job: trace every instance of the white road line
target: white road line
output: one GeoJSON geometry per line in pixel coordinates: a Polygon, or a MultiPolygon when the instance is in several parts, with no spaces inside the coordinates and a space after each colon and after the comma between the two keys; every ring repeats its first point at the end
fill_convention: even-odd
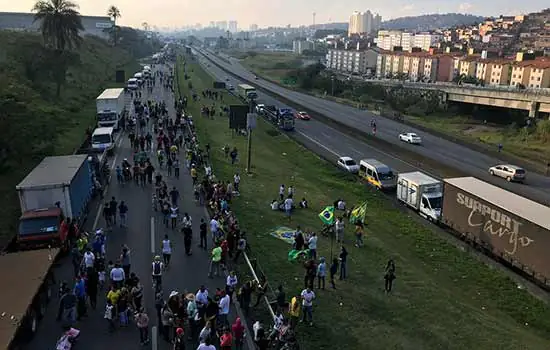
{"type": "Polygon", "coordinates": [[[104,204],[102,203],[101,203],[98,208],[98,210],[93,224],[92,231],[95,231],[97,227],[99,220],[103,211],[104,204]]]}
{"type": "Polygon", "coordinates": [[[155,236],[155,218],[153,217],[151,217],[150,227],[151,243],[151,253],[153,253],[153,255],[156,251],[155,246],[156,237],[155,236]]]}
{"type": "Polygon", "coordinates": [[[331,149],[327,147],[318,141],[309,136],[302,132],[298,131],[296,131],[296,132],[312,142],[321,147],[327,151],[338,157],[342,157],[340,155],[331,149]]]}
{"type": "Polygon", "coordinates": [[[152,334],[151,335],[151,346],[152,350],[157,350],[158,348],[158,333],[157,326],[153,326],[151,330],[152,334]]]}

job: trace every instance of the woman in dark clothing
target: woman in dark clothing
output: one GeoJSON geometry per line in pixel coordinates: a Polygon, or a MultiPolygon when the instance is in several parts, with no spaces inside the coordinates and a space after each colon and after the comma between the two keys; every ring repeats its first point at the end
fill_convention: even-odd
{"type": "Polygon", "coordinates": [[[261,301],[263,297],[264,297],[267,290],[268,286],[267,278],[263,274],[260,278],[260,281],[257,286],[257,295],[256,302],[253,307],[257,307],[261,301]]]}
{"type": "Polygon", "coordinates": [[[385,274],[384,276],[385,282],[385,286],[384,288],[386,293],[390,293],[392,289],[393,282],[395,279],[395,264],[392,258],[387,263],[385,270],[385,274]]]}
{"type": "Polygon", "coordinates": [[[97,270],[93,268],[89,270],[89,274],[88,272],[86,287],[90,302],[90,306],[95,310],[97,305],[97,300],[98,286],[99,278],[97,270]]]}
{"type": "Polygon", "coordinates": [[[345,247],[343,246],[342,245],[341,250],[341,251],[339,255],[340,267],[340,274],[339,279],[341,280],[345,280],[347,276],[347,259],[348,253],[345,247]]]}
{"type": "Polygon", "coordinates": [[[296,233],[295,240],[295,249],[298,251],[300,251],[304,249],[305,241],[303,235],[299,229],[296,233]]]}
{"type": "Polygon", "coordinates": [[[213,298],[208,297],[208,303],[205,310],[205,314],[204,317],[206,322],[210,321],[212,331],[217,333],[216,319],[218,314],[219,308],[218,304],[213,300],[211,299],[213,298]]]}
{"type": "Polygon", "coordinates": [[[239,295],[240,300],[239,300],[241,308],[242,308],[245,313],[246,316],[248,316],[249,309],[251,301],[253,288],[251,282],[247,281],[241,288],[239,295]]]}

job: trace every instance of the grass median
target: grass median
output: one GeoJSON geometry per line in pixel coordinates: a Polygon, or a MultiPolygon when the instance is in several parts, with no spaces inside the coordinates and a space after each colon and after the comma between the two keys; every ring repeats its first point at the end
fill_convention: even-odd
{"type": "MultiPolygon", "coordinates": [[[[343,198],[350,204],[368,201],[366,244],[362,249],[347,245],[350,256],[348,264],[349,280],[337,284],[337,290],[316,291],[317,299],[314,308],[314,327],[299,326],[300,344],[307,349],[547,349],[550,336],[550,311],[548,307],[528,294],[502,273],[479,262],[468,254],[452,246],[436,233],[417,222],[396,208],[382,195],[365,187],[353,177],[344,174],[262,120],[252,135],[252,176],[245,175],[246,138],[231,134],[226,117],[216,117],[212,120],[200,116],[200,108],[213,102],[204,100],[189,105],[189,111],[194,117],[200,140],[211,145],[213,168],[219,180],[229,180],[237,170],[242,174],[242,195],[231,204],[250,240],[254,256],[258,258],[272,284],[283,283],[288,295],[303,289],[303,267],[286,261],[290,245],[270,235],[270,231],[279,226],[310,228],[319,231],[322,225],[317,215],[326,205],[330,205],[338,198],[343,198]],[[283,184],[295,186],[297,199],[308,198],[311,209],[297,209],[290,224],[282,213],[272,211],[268,204],[278,196],[278,186],[283,184]],[[394,292],[387,296],[383,290],[384,266],[389,258],[396,260],[397,278],[394,292]],[[240,161],[234,166],[226,160],[221,148],[226,144],[237,147],[240,161]]],[[[212,78],[194,62],[187,60],[188,71],[194,89],[199,92],[212,86],[212,78]]],[[[330,245],[328,239],[320,237],[319,255],[330,258],[330,245]]],[[[180,88],[183,94],[189,94],[188,82],[183,80],[182,65],[178,64],[180,88]]],[[[347,241],[353,240],[349,226],[346,231],[347,241]]],[[[226,104],[233,102],[226,96],[226,104]]]]}

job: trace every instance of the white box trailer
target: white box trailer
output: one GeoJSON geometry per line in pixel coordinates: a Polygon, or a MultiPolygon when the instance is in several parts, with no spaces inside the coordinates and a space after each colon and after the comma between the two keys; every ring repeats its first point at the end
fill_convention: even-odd
{"type": "Polygon", "coordinates": [[[111,88],[103,91],[102,94],[97,97],[96,101],[97,111],[98,127],[112,127],[118,130],[119,128],[119,123],[125,112],[126,106],[126,101],[124,88],[111,88]]]}
{"type": "Polygon", "coordinates": [[[441,214],[443,191],[443,183],[439,180],[417,171],[418,172],[402,173],[398,175],[397,188],[397,199],[408,206],[412,208],[425,218],[431,221],[437,222],[440,220],[441,214]]]}

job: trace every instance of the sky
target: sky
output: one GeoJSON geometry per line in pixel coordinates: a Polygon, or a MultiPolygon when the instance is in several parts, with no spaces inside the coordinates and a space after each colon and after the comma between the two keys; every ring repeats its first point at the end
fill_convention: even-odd
{"type": "MultiPolygon", "coordinates": [[[[327,0],[215,0],[72,0],[79,5],[81,14],[86,15],[104,15],[109,5],[115,5],[120,9],[122,16],[119,21],[119,25],[138,27],[145,21],[152,26],[175,28],[198,23],[208,25],[210,21],[237,20],[239,28],[246,29],[253,23],[261,27],[312,24],[314,11],[316,15],[316,23],[339,22],[347,22],[352,11],[370,11],[380,13],[383,19],[432,13],[446,13],[450,12],[469,13],[487,16],[497,16],[501,14],[519,14],[539,11],[550,6],[549,0],[494,0],[490,1],[470,0],[417,0],[413,2],[402,0],[389,0],[374,3],[369,9],[367,2],[360,0],[345,0],[341,1],[327,0]]],[[[36,0],[0,0],[0,11],[17,12],[29,12],[36,0]]]]}

